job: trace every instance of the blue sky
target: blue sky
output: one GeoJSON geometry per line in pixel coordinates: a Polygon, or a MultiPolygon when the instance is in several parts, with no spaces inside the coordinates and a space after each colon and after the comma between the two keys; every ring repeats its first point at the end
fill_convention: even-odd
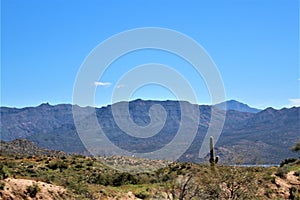
{"type": "MultiPolygon", "coordinates": [[[[35,106],[45,102],[52,104],[71,103],[74,83],[78,72],[83,61],[96,46],[111,36],[130,29],[146,27],[159,27],[171,29],[182,33],[194,39],[207,51],[217,66],[223,80],[227,99],[235,99],[255,107],[262,108],[271,106],[277,108],[300,105],[299,88],[299,0],[257,0],[167,1],[143,1],[133,0],[129,1],[63,0],[1,0],[1,105],[14,107],[35,106]]],[[[142,50],[122,57],[112,64],[103,76],[90,82],[98,82],[95,97],[95,106],[111,104],[111,94],[121,76],[138,65],[151,62],[167,64],[172,67],[188,80],[195,91],[199,104],[210,104],[210,97],[203,79],[195,73],[191,66],[179,58],[166,52],[151,50],[142,50]]],[[[149,99],[176,99],[175,95],[168,90],[157,85],[148,85],[139,89],[132,94],[132,99],[138,98],[149,99]]]]}

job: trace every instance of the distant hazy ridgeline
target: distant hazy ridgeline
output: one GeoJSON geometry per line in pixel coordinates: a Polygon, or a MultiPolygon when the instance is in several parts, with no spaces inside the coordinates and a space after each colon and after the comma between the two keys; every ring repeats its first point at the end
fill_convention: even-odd
{"type": "MultiPolygon", "coordinates": [[[[221,156],[221,160],[225,160],[234,157],[243,156],[243,162],[248,163],[278,163],[282,160],[288,157],[296,157],[298,155],[289,150],[300,138],[299,115],[299,107],[277,110],[270,108],[261,111],[238,102],[232,100],[227,102],[227,109],[225,125],[221,136],[216,145],[216,153],[221,156]]],[[[71,104],[62,104],[53,106],[48,104],[41,104],[40,106],[23,108],[19,109],[13,108],[1,107],[1,140],[8,141],[21,138],[29,139],[39,146],[56,150],[60,150],[71,153],[87,153],[77,134],[73,118],[71,104]]],[[[99,123],[111,141],[121,147],[131,151],[144,152],[149,152],[164,146],[173,139],[179,127],[181,118],[180,105],[178,101],[152,101],[136,100],[129,103],[129,109],[132,120],[137,124],[144,126],[150,123],[149,110],[152,105],[159,104],[164,107],[167,117],[165,125],[161,131],[156,135],[150,138],[145,139],[141,138],[134,138],[124,133],[116,124],[113,118],[110,106],[100,108],[96,108],[96,115],[99,123]]],[[[211,106],[205,105],[199,105],[200,115],[200,120],[196,137],[191,146],[179,160],[185,161],[202,162],[198,157],[199,150],[208,127],[210,120],[211,110],[211,106]]],[[[105,154],[110,155],[109,149],[104,149],[105,154]]],[[[189,104],[191,107],[196,105],[189,104]]]]}

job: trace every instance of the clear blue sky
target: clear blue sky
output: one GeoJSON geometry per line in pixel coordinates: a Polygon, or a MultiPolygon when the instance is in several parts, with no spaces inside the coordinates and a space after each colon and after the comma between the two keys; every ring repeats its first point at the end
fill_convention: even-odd
{"type": "MultiPolygon", "coordinates": [[[[225,86],[227,99],[235,99],[261,109],[270,106],[278,108],[300,104],[299,89],[299,0],[259,0],[165,1],[154,0],[150,1],[131,0],[127,1],[74,0],[1,0],[1,105],[14,107],[35,106],[43,102],[49,102],[50,104],[71,103],[72,99],[73,86],[80,66],[91,50],[101,42],[113,35],[129,29],[145,27],[161,27],[176,30],[191,37],[204,47],[216,64],[221,74],[225,86]]],[[[112,83],[107,86],[98,86],[96,96],[96,105],[105,105],[111,103],[109,98],[116,81],[134,65],[151,62],[167,63],[183,74],[195,89],[200,104],[210,104],[210,99],[203,80],[193,74],[192,70],[183,69],[184,63],[173,56],[155,51],[145,51],[131,55],[126,58],[118,60],[103,77],[100,81],[112,83]]],[[[131,98],[158,99],[170,99],[175,98],[170,92],[155,85],[140,88],[131,98]]]]}

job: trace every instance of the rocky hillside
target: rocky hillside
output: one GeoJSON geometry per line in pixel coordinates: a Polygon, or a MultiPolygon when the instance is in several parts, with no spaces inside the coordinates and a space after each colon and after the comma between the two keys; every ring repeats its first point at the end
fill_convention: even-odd
{"type": "MultiPolygon", "coordinates": [[[[280,163],[280,161],[288,157],[297,157],[298,155],[289,150],[300,138],[299,107],[292,107],[294,108],[277,110],[272,108],[268,108],[257,113],[249,112],[241,112],[233,109],[226,112],[226,119],[222,134],[216,145],[217,153],[225,160],[232,159],[232,157],[243,156],[244,163],[280,163]]],[[[166,110],[166,121],[163,128],[156,135],[146,138],[138,138],[128,135],[117,125],[112,113],[112,106],[108,106],[100,108],[95,108],[95,113],[99,124],[111,142],[124,149],[130,152],[150,152],[162,148],[174,138],[180,126],[181,118],[187,118],[189,124],[198,123],[198,128],[196,136],[189,148],[179,160],[183,161],[202,162],[203,160],[198,158],[200,146],[210,124],[211,112],[211,106],[201,105],[192,105],[187,102],[169,101],[152,101],[136,100],[129,103],[129,112],[131,120],[139,126],[147,126],[150,122],[150,116],[149,111],[152,105],[160,105],[166,110]],[[193,114],[185,116],[181,116],[180,104],[182,103],[189,108],[200,110],[200,120],[195,118],[193,114]]],[[[0,135],[2,140],[6,141],[10,141],[21,138],[26,138],[32,141],[40,147],[74,153],[88,154],[77,133],[73,118],[72,109],[72,105],[68,104],[55,105],[43,104],[37,107],[30,107],[18,109],[14,108],[1,107],[1,130],[0,135]]],[[[112,152],[108,149],[103,149],[100,154],[110,155],[112,152]]],[[[83,112],[94,108],[81,108],[77,106],[76,108],[83,112]]],[[[184,134],[190,134],[189,127],[187,123],[184,134]]],[[[126,116],[116,114],[115,117],[120,118],[126,118],[126,116]]],[[[161,120],[163,115],[158,115],[154,120],[161,120]]],[[[89,116],[82,121],[89,121],[91,116],[89,116]]],[[[239,107],[245,107],[243,103],[239,107]]]]}
{"type": "Polygon", "coordinates": [[[104,199],[113,200],[117,199],[124,200],[157,199],[165,200],[178,199],[283,199],[299,199],[300,185],[300,160],[290,160],[286,162],[280,167],[250,167],[230,166],[184,163],[170,163],[164,167],[157,165],[161,161],[155,161],[149,162],[135,158],[127,157],[108,157],[100,159],[77,155],[70,155],[61,157],[51,156],[36,156],[0,155],[0,199],[97,199],[102,200],[104,199]],[[124,166],[123,163],[130,163],[136,167],[143,168],[147,162],[155,170],[144,172],[132,172],[120,171],[104,162],[105,160],[116,165],[124,166]]]}
{"type": "Polygon", "coordinates": [[[33,142],[26,139],[17,139],[10,142],[0,141],[0,147],[1,145],[0,151],[0,155],[12,155],[31,156],[38,156],[42,155],[49,156],[65,156],[68,154],[67,153],[60,151],[51,150],[43,148],[37,147],[33,142]]]}

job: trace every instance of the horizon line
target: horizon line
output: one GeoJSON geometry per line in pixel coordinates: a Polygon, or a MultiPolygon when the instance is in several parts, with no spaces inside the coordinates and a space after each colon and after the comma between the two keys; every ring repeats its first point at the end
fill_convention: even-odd
{"type": "Polygon", "coordinates": [[[300,107],[298,106],[293,106],[287,107],[289,106],[283,106],[279,108],[273,107],[274,106],[269,106],[262,108],[258,108],[254,106],[250,106],[249,104],[242,102],[238,100],[232,99],[227,100],[223,102],[215,103],[217,104],[202,103],[196,102],[198,103],[193,103],[187,100],[182,100],[162,99],[149,99],[135,98],[137,99],[128,100],[124,100],[112,103],[102,104],[104,105],[87,105],[83,106],[75,104],[74,104],[71,102],[49,103],[51,102],[41,102],[40,104],[36,105],[15,106],[7,105],[0,105],[0,108],[6,107],[7,108],[14,108],[18,109],[34,107],[38,107],[42,105],[47,104],[51,106],[64,105],[69,105],[83,107],[89,107],[100,108],[110,106],[117,103],[126,102],[132,102],[141,100],[142,101],[151,101],[162,102],[166,101],[179,102],[187,102],[193,105],[206,106],[212,106],[220,104],[231,101],[234,101],[239,103],[244,104],[251,108],[259,110],[262,110],[260,111],[270,108],[272,108],[276,110],[280,110],[285,108],[287,109],[295,107],[300,107]]]}

